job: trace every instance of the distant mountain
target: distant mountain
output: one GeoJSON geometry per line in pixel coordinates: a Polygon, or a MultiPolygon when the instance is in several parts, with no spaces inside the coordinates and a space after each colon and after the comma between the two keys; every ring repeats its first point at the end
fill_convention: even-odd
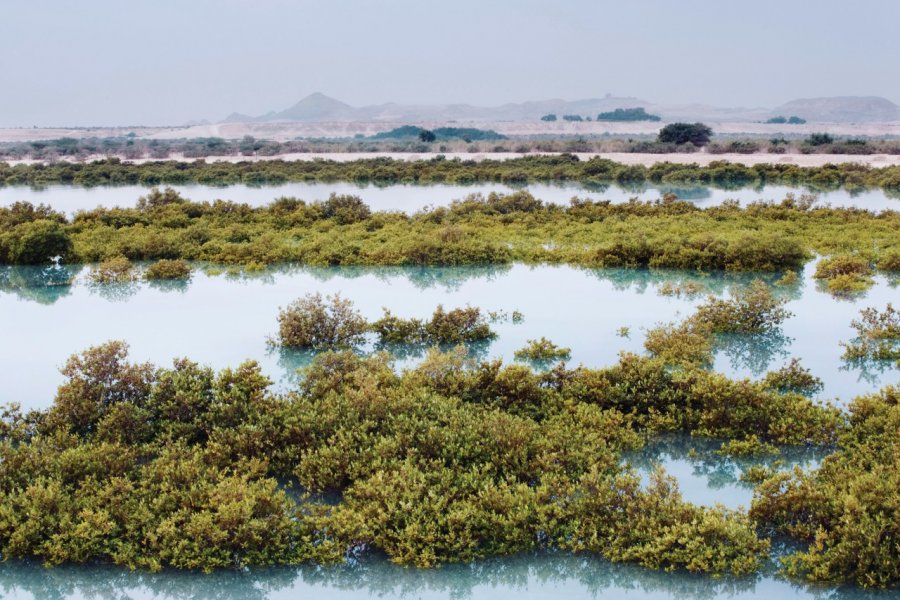
{"type": "Polygon", "coordinates": [[[830,97],[799,99],[787,103],[775,108],[772,112],[772,116],[786,115],[796,115],[809,121],[830,122],[855,122],[888,121],[900,120],[900,107],[889,100],[881,97],[867,96],[847,96],[843,97],[830,97]]]}
{"type": "Polygon", "coordinates": [[[456,120],[479,121],[536,120],[547,113],[575,114],[594,117],[598,113],[620,108],[648,107],[651,103],[635,98],[608,96],[604,98],[573,101],[558,99],[534,102],[512,103],[494,107],[482,107],[466,104],[428,105],[403,105],[395,103],[354,107],[320,93],[314,93],[304,98],[288,109],[256,117],[237,113],[230,114],[223,122],[262,122],[295,121],[311,122],[326,121],[411,121],[431,120],[450,121],[456,120]]]}
{"type": "Polygon", "coordinates": [[[621,108],[641,108],[661,116],[664,121],[680,121],[740,122],[763,121],[772,116],[797,115],[811,122],[847,122],[900,120],[900,109],[890,100],[877,97],[843,97],[800,99],[789,102],[774,109],[762,108],[725,108],[701,104],[675,105],[656,104],[634,97],[615,97],[610,95],[600,98],[571,101],[556,99],[505,104],[492,107],[484,107],[467,104],[423,105],[404,105],[393,103],[355,107],[317,92],[306,97],[287,109],[255,117],[238,113],[230,114],[223,123],[296,122],[388,122],[519,121],[538,120],[541,116],[552,113],[560,117],[567,114],[595,118],[597,114],[621,108]]]}

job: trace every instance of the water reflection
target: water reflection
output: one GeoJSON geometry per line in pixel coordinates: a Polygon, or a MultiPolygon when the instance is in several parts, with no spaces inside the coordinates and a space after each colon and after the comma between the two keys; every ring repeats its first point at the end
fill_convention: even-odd
{"type": "Polygon", "coordinates": [[[678,481],[679,487],[685,499],[697,504],[710,505],[720,503],[731,508],[743,507],[749,508],[753,493],[753,484],[742,481],[740,476],[751,466],[762,466],[772,469],[788,470],[798,467],[805,469],[814,469],[831,450],[812,446],[783,446],[778,454],[749,457],[731,457],[718,454],[723,441],[706,438],[697,438],[679,434],[654,437],[643,449],[626,455],[627,462],[639,470],[646,479],[655,466],[660,465],[678,481]]]}
{"type": "Polygon", "coordinates": [[[52,304],[62,297],[70,294],[72,285],[81,269],[80,265],[76,267],[61,265],[54,265],[45,267],[33,266],[22,266],[18,267],[0,266],[0,292],[10,293],[15,295],[23,300],[32,301],[42,304],[52,304]]]}
{"type": "MultiPolygon", "coordinates": [[[[294,384],[294,370],[309,363],[309,355],[273,351],[265,340],[276,333],[278,309],[307,293],[337,294],[351,300],[367,320],[380,319],[384,306],[403,318],[429,318],[439,303],[449,309],[469,305],[510,315],[519,310],[525,317],[519,324],[507,319],[491,324],[498,337],[471,349],[478,359],[501,358],[508,362],[528,341],[546,337],[560,347],[571,348],[570,366],[602,367],[617,362],[619,352],[643,352],[644,332],[661,322],[677,321],[689,316],[708,295],[722,297],[758,278],[774,284],[781,274],[711,273],[512,264],[493,267],[391,268],[354,267],[324,268],[284,265],[258,272],[199,264],[190,280],[149,282],[93,286],[88,281],[86,267],[0,267],[0,330],[10,342],[0,347],[0,402],[20,401],[26,406],[47,406],[61,380],[58,369],[70,355],[111,339],[124,339],[131,345],[133,358],[164,365],[183,355],[219,370],[254,358],[280,389],[294,384]],[[670,293],[679,288],[701,290],[696,293],[670,293]]],[[[720,336],[713,368],[733,377],[758,377],[794,356],[825,382],[825,396],[848,401],[855,396],[900,381],[900,371],[887,365],[844,363],[840,343],[855,336],[850,324],[865,306],[885,306],[897,293],[880,274],[865,300],[836,301],[831,295],[817,292],[812,277],[813,265],[807,265],[792,284],[772,288],[794,314],[773,334],[720,336]]],[[[424,356],[425,347],[389,346],[401,368],[424,356]]],[[[365,351],[379,349],[371,342],[365,351]]]]}
{"type": "MultiPolygon", "coordinates": [[[[653,201],[671,193],[700,207],[715,206],[727,200],[739,201],[742,205],[762,201],[781,201],[789,192],[797,196],[808,193],[818,194],[818,206],[855,207],[876,211],[897,209],[898,192],[856,187],[849,189],[832,186],[792,186],[782,185],[743,187],[736,185],[682,185],[646,183],[619,185],[602,182],[552,182],[517,185],[489,182],[473,184],[361,184],[350,182],[293,182],[275,185],[255,185],[239,184],[222,186],[195,184],[171,186],[183,196],[197,202],[223,200],[258,206],[266,205],[280,197],[293,197],[307,201],[324,200],[332,193],[358,195],[374,210],[413,213],[430,206],[443,206],[472,194],[509,193],[524,189],[546,203],[565,205],[575,196],[620,203],[636,198],[653,201]]],[[[7,206],[17,201],[26,201],[36,204],[44,203],[59,211],[73,214],[79,210],[91,210],[98,207],[134,206],[139,197],[146,194],[149,188],[138,185],[86,187],[70,185],[52,185],[37,189],[21,186],[4,186],[0,183],[0,206],[7,206]]]]}
{"type": "Polygon", "coordinates": [[[892,596],[892,591],[865,591],[858,588],[802,585],[775,578],[771,573],[749,578],[712,578],[684,573],[667,573],[625,564],[613,564],[593,555],[542,553],[487,560],[471,564],[454,565],[428,570],[397,567],[376,556],[335,567],[302,566],[289,568],[253,569],[239,572],[222,571],[207,575],[197,573],[175,572],[150,573],[109,566],[63,566],[50,569],[31,563],[7,562],[0,565],[0,589],[5,597],[57,600],[72,598],[102,599],[113,598],[148,598],[242,600],[313,597],[318,598],[447,598],[460,600],[486,598],[661,598],[675,600],[703,600],[717,598],[749,598],[761,596],[818,600],[881,600],[892,596]]]}
{"type": "Polygon", "coordinates": [[[790,346],[795,340],[787,336],[780,329],[751,334],[719,334],[715,336],[714,351],[718,354],[726,358],[734,371],[747,371],[754,376],[760,376],[766,373],[774,362],[788,358],[790,354],[790,346]]]}

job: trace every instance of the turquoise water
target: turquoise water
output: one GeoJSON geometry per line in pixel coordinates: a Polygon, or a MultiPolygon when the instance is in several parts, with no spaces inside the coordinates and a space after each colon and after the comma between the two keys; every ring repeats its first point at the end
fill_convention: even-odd
{"type": "MultiPolygon", "coordinates": [[[[471,349],[478,357],[501,357],[507,360],[530,339],[544,337],[573,350],[570,363],[596,367],[613,364],[621,351],[641,352],[645,330],[657,324],[687,317],[704,298],[663,296],[658,290],[665,282],[696,282],[718,297],[752,280],[752,276],[738,274],[701,276],[684,273],[517,265],[491,268],[280,268],[259,274],[210,276],[197,269],[190,282],[92,286],[86,282],[87,268],[0,267],[0,327],[5,341],[0,348],[0,403],[18,402],[27,407],[47,407],[62,379],[57,370],[71,354],[115,338],[129,342],[133,360],[169,365],[173,358],[186,356],[219,369],[249,359],[257,360],[279,387],[290,386],[296,379],[295,370],[310,361],[309,353],[273,349],[266,339],[275,333],[279,308],[308,293],[336,294],[349,298],[367,319],[378,319],[384,306],[400,317],[428,317],[439,303],[448,308],[469,305],[510,315],[516,309],[525,315],[521,324],[506,318],[493,324],[497,339],[471,349]],[[627,338],[619,334],[621,326],[630,329],[627,338]]],[[[794,313],[776,334],[765,336],[733,336],[721,343],[713,368],[735,376],[758,377],[796,357],[826,384],[820,397],[845,402],[857,395],[900,380],[900,372],[888,363],[849,365],[842,360],[840,343],[854,336],[849,324],[867,305],[882,308],[897,297],[897,288],[881,276],[867,293],[850,300],[835,299],[811,279],[812,264],[794,286],[773,289],[790,300],[786,307],[794,313]]],[[[399,360],[399,367],[417,361],[415,352],[399,360]]]]}
{"type": "MultiPolygon", "coordinates": [[[[306,181],[267,186],[236,185],[224,187],[197,185],[171,185],[185,197],[195,201],[230,200],[256,206],[265,205],[282,196],[291,196],[308,201],[327,199],[330,193],[358,195],[375,210],[397,210],[411,213],[429,206],[441,206],[474,193],[507,193],[520,189],[527,189],[536,197],[550,203],[567,204],[574,195],[621,203],[635,197],[645,200],[655,200],[670,192],[701,207],[716,205],[727,199],[736,199],[743,205],[756,201],[781,201],[789,192],[799,196],[807,191],[803,188],[780,186],[727,190],[711,187],[642,186],[636,187],[623,187],[615,185],[587,186],[575,183],[555,184],[532,184],[523,188],[496,183],[465,185],[434,184],[430,185],[393,184],[385,186],[363,185],[347,182],[311,183],[306,181]]],[[[133,206],[139,197],[147,193],[149,188],[140,186],[84,187],[65,185],[52,185],[41,189],[19,186],[0,187],[0,206],[6,206],[18,201],[47,204],[68,214],[101,206],[133,206]]],[[[836,207],[857,207],[876,211],[900,208],[900,200],[887,196],[883,190],[850,191],[841,189],[816,193],[819,205],[829,204],[836,207]]]]}
{"type": "MultiPolygon", "coordinates": [[[[401,317],[427,317],[440,302],[448,309],[468,304],[507,315],[493,324],[498,338],[471,350],[482,358],[499,356],[507,360],[530,339],[544,336],[572,349],[572,363],[595,367],[614,363],[620,351],[641,352],[645,328],[688,316],[707,293],[721,296],[753,279],[751,275],[723,274],[700,276],[689,273],[515,265],[486,268],[278,268],[259,274],[211,275],[198,268],[189,282],[92,286],[86,282],[86,267],[0,267],[0,403],[17,402],[34,409],[48,406],[62,378],[57,371],[69,355],[109,339],[128,340],[132,359],[165,364],[183,355],[221,369],[249,358],[258,360],[278,388],[286,389],[296,382],[295,369],[309,361],[310,354],[274,350],[265,339],[275,333],[278,308],[309,292],[339,293],[352,300],[365,317],[375,320],[385,306],[401,317]],[[700,283],[705,293],[691,297],[664,296],[659,292],[664,283],[700,283]],[[515,324],[508,316],[516,309],[524,314],[524,321],[515,324]]],[[[630,565],[615,565],[593,556],[542,554],[499,559],[426,571],[397,567],[375,556],[337,568],[302,567],[202,574],[175,572],[152,574],[102,566],[66,566],[48,570],[40,565],[18,562],[0,563],[0,598],[509,598],[636,598],[640,599],[733,598],[863,599],[896,597],[896,593],[800,585],[774,577],[772,567],[757,577],[737,580],[655,572],[630,565]]],[[[733,336],[720,345],[713,368],[733,375],[757,377],[796,356],[826,383],[820,398],[844,403],[854,396],[900,381],[900,371],[889,364],[847,365],[841,359],[840,342],[852,338],[850,323],[864,306],[882,307],[897,297],[897,282],[876,276],[876,285],[864,294],[848,300],[834,298],[811,279],[811,264],[793,286],[772,288],[789,300],[787,308],[794,313],[774,336],[733,336]]],[[[645,476],[659,463],[677,480],[685,499],[703,505],[749,506],[753,487],[739,480],[746,467],[766,460],[740,461],[717,456],[718,442],[673,435],[658,440],[639,452],[623,457],[645,476]]],[[[783,453],[784,467],[814,468],[823,456],[811,450],[797,449],[783,453]]],[[[398,359],[399,367],[416,362],[416,354],[398,359]]]]}
{"type": "Polygon", "coordinates": [[[897,597],[896,593],[793,584],[769,575],[740,579],[718,579],[681,573],[665,573],[623,564],[613,564],[593,556],[577,556],[566,554],[540,554],[488,560],[469,565],[453,565],[431,570],[418,570],[396,566],[375,558],[340,567],[323,568],[311,567],[260,569],[242,572],[218,572],[208,575],[180,572],[144,573],[106,566],[63,566],[48,570],[38,564],[0,563],[0,597],[20,599],[176,599],[259,600],[266,599],[341,599],[398,598],[414,600],[447,599],[607,599],[674,600],[727,598],[737,600],[755,598],[813,600],[884,600],[897,597]]]}

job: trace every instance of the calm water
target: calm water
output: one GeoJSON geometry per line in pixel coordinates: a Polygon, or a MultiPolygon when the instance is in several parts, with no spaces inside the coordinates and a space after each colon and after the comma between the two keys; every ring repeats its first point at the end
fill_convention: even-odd
{"type": "Polygon", "coordinates": [[[448,599],[607,599],[674,600],[727,598],[737,600],[755,598],[813,600],[884,600],[897,597],[896,592],[869,592],[856,589],[798,585],[767,575],[742,579],[717,579],[680,573],[665,573],[622,564],[612,564],[596,557],[561,554],[541,554],[489,560],[467,565],[453,565],[431,570],[418,570],[394,566],[383,560],[372,559],[341,567],[323,568],[312,567],[261,569],[243,572],[219,572],[208,575],[181,572],[145,573],[105,566],[45,568],[39,565],[14,562],[0,564],[0,596],[6,598],[46,600],[80,598],[97,599],[209,599],[224,600],[303,599],[329,600],[338,599],[400,598],[413,600],[448,599]]]}
{"type": "MultiPolygon", "coordinates": [[[[803,188],[775,186],[729,190],[707,187],[652,187],[624,188],[616,185],[586,187],[576,183],[558,184],[534,184],[524,188],[495,183],[468,185],[360,185],[348,182],[310,183],[297,182],[270,186],[237,185],[225,187],[197,185],[171,185],[186,198],[196,201],[230,200],[256,206],[265,205],[282,196],[291,196],[309,201],[326,199],[330,193],[358,195],[375,210],[397,210],[411,213],[426,207],[444,205],[473,193],[507,193],[520,189],[527,189],[538,198],[550,203],[565,204],[574,196],[621,203],[635,197],[645,200],[656,200],[669,191],[702,207],[716,205],[727,199],[737,199],[743,205],[755,201],[780,201],[790,192],[798,196],[806,192],[803,188]]],[[[47,204],[60,211],[68,213],[99,207],[133,206],[139,197],[147,193],[149,188],[140,186],[100,187],[85,188],[77,186],[54,185],[40,190],[22,186],[0,187],[0,206],[6,206],[18,201],[47,204]]],[[[883,190],[869,190],[851,193],[845,189],[818,193],[819,204],[830,204],[836,207],[858,207],[876,211],[900,208],[900,200],[886,195],[883,190]]]]}
{"type": "MultiPolygon", "coordinates": [[[[183,355],[218,368],[234,366],[247,359],[259,360],[265,372],[282,388],[294,382],[296,369],[311,360],[309,353],[272,350],[266,338],[275,333],[279,308],[308,293],[339,294],[353,301],[365,318],[377,320],[385,306],[398,316],[425,318],[441,303],[448,309],[470,304],[485,311],[522,312],[525,320],[517,324],[507,318],[493,324],[498,338],[472,349],[479,357],[512,360],[514,351],[542,335],[572,350],[571,363],[595,367],[614,364],[620,351],[641,352],[645,328],[688,316],[704,297],[661,296],[658,287],[667,282],[696,282],[718,297],[751,280],[749,275],[698,275],[612,269],[600,270],[566,267],[518,265],[494,268],[279,268],[260,274],[211,276],[198,269],[190,282],[171,284],[140,283],[97,287],[85,282],[87,269],[0,267],[0,327],[5,341],[0,348],[0,403],[18,402],[27,407],[47,407],[62,379],[57,370],[71,354],[111,339],[127,340],[133,360],[166,364],[183,355]],[[630,329],[627,338],[619,334],[621,326],[630,329]]],[[[794,313],[776,334],[765,336],[734,336],[720,343],[714,368],[731,375],[757,377],[795,357],[826,382],[822,397],[843,401],[900,380],[900,372],[888,363],[851,366],[842,362],[840,342],[852,338],[850,323],[868,305],[882,308],[897,297],[897,288],[881,276],[866,294],[851,300],[839,300],[826,293],[811,278],[811,263],[793,287],[775,289],[790,300],[786,307],[794,313]]],[[[400,366],[415,362],[420,354],[401,358],[400,366]]]]}
{"type": "MultiPolygon", "coordinates": [[[[130,342],[132,359],[164,364],[181,355],[220,368],[255,358],[281,389],[290,387],[296,379],[295,369],[309,361],[309,354],[271,350],[265,338],[275,332],[277,309],[307,292],[342,293],[370,320],[379,317],[383,306],[404,317],[427,317],[440,302],[449,308],[470,304],[487,310],[524,313],[521,324],[505,318],[493,324],[498,338],[472,350],[481,357],[501,356],[507,360],[530,339],[544,336],[572,349],[572,364],[600,366],[614,363],[620,350],[640,352],[646,327],[686,317],[704,297],[663,297],[658,290],[665,283],[695,282],[719,297],[753,279],[745,274],[698,276],[684,273],[516,266],[493,268],[280,268],[254,275],[209,275],[198,269],[188,283],[90,287],[83,268],[0,268],[0,403],[15,401],[36,408],[48,406],[61,379],[58,370],[69,355],[112,338],[130,342]],[[631,330],[626,338],[617,331],[624,326],[631,330]]],[[[892,594],[799,585],[774,577],[770,570],[756,578],[735,580],[660,573],[628,565],[614,565],[593,556],[543,555],[513,557],[427,571],[399,568],[375,557],[336,569],[307,567],[206,575],[172,572],[149,574],[102,566],[47,568],[24,562],[0,563],[0,598],[448,598],[751,598],[755,597],[828,599],[887,598],[892,594]]],[[[853,337],[849,322],[866,306],[882,307],[897,296],[896,283],[882,278],[865,295],[849,300],[834,299],[811,279],[811,264],[796,285],[778,289],[794,313],[777,334],[764,337],[735,336],[721,344],[714,368],[733,375],[756,377],[796,356],[827,384],[821,396],[842,401],[900,380],[900,371],[885,363],[851,367],[842,363],[839,342],[853,337]]],[[[658,463],[677,479],[685,499],[701,505],[749,506],[753,488],[738,478],[751,461],[724,459],[715,454],[718,442],[672,435],[624,458],[646,476],[658,463]]],[[[822,457],[812,450],[786,451],[784,468],[815,466],[822,457]]],[[[399,360],[401,366],[416,362],[415,354],[399,360]]]]}

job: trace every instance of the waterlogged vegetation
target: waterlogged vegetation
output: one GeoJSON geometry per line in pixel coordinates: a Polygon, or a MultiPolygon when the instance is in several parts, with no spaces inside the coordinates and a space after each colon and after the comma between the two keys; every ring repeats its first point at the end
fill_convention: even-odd
{"type": "Polygon", "coordinates": [[[571,356],[571,349],[566,347],[561,347],[544,337],[537,340],[529,340],[527,345],[515,352],[514,356],[516,360],[529,361],[535,363],[541,363],[548,364],[554,362],[568,360],[571,356]]]}
{"type": "Polygon", "coordinates": [[[319,350],[326,349],[351,348],[363,344],[366,333],[371,332],[375,334],[380,344],[456,344],[486,340],[495,336],[481,310],[476,307],[469,307],[446,310],[440,304],[428,320],[399,318],[386,309],[380,319],[369,323],[354,307],[352,302],[337,295],[323,299],[317,292],[298,299],[278,313],[278,338],[274,342],[284,347],[319,350]]]}
{"type": "Polygon", "coordinates": [[[705,271],[781,271],[790,273],[818,254],[833,256],[820,264],[819,274],[834,292],[844,291],[848,278],[855,291],[871,284],[872,268],[891,272],[900,266],[900,217],[896,211],[875,212],[814,206],[811,201],[789,197],[779,203],[754,203],[742,208],[734,202],[702,209],[669,196],[660,201],[618,204],[574,198],[567,207],[544,203],[527,192],[472,197],[410,215],[394,212],[374,212],[356,196],[334,194],[326,201],[308,203],[288,197],[259,208],[228,202],[189,202],[172,190],[153,190],[131,208],[102,208],[79,212],[71,218],[44,207],[21,202],[0,210],[0,264],[41,264],[57,256],[70,263],[121,260],[199,260],[260,268],[267,264],[288,262],[311,265],[412,265],[425,266],[526,263],[569,264],[592,267],[671,268],[705,271]]]}
{"type": "MultiPolygon", "coordinates": [[[[13,166],[0,162],[0,184],[42,186],[54,184],[72,184],[86,186],[138,184],[142,185],[183,184],[231,185],[241,183],[253,185],[285,183],[290,181],[320,182],[348,181],[382,183],[436,183],[465,184],[491,182],[515,184],[553,182],[641,184],[714,185],[733,187],[781,184],[809,186],[824,190],[840,188],[880,188],[896,192],[900,189],[900,166],[877,168],[852,163],[807,168],[778,162],[748,166],[722,161],[704,166],[660,162],[651,166],[627,165],[596,157],[584,161],[574,154],[565,153],[558,155],[538,155],[507,159],[466,160],[436,156],[430,159],[409,161],[384,157],[345,161],[323,160],[300,161],[270,160],[238,162],[170,161],[135,163],[113,158],[83,163],[20,164],[13,166]]],[[[645,151],[673,151],[696,147],[691,143],[678,144],[678,140],[703,139],[705,130],[689,123],[672,131],[673,142],[653,143],[645,151]]]]}
{"type": "MultiPolygon", "coordinates": [[[[400,371],[385,353],[324,352],[315,357],[301,383],[277,391],[255,363],[217,371],[181,359],[167,369],[128,360],[123,345],[112,343],[73,357],[64,368],[66,379],[50,408],[26,413],[9,408],[0,427],[0,552],[6,558],[27,557],[49,562],[107,562],[138,567],[208,569],[303,562],[334,563],[386,554],[393,562],[425,566],[521,552],[583,552],[654,568],[737,574],[765,572],[772,552],[787,576],[816,581],[848,581],[875,587],[896,585],[895,565],[883,541],[895,537],[895,439],[885,434],[861,447],[872,431],[897,431],[889,409],[897,394],[888,389],[855,402],[872,407],[873,419],[864,420],[815,398],[817,378],[794,361],[756,381],[729,378],[684,360],[689,345],[674,350],[670,357],[627,353],[607,368],[557,366],[543,371],[474,358],[459,350],[436,352],[400,371]],[[751,510],[705,506],[690,500],[658,469],[633,465],[632,455],[676,432],[715,444],[718,456],[754,461],[733,485],[760,486],[751,510]],[[797,452],[830,453],[840,457],[794,475],[780,463],[797,452]],[[861,475],[872,470],[882,478],[871,496],[862,493],[872,482],[861,475]],[[783,549],[785,535],[798,546],[783,549]],[[854,497],[849,507],[837,499],[854,497]]],[[[713,346],[721,335],[760,337],[779,330],[790,318],[783,302],[797,291],[751,283],[733,288],[731,299],[707,298],[688,319],[713,346]]],[[[711,294],[725,290],[715,277],[700,280],[711,294]]],[[[634,271],[623,271],[618,286],[634,285],[634,271]]],[[[532,338],[539,347],[560,349],[546,339],[532,338]]],[[[313,303],[330,307],[336,296],[313,303]]],[[[650,293],[658,301],[683,301],[650,293]]],[[[693,275],[674,285],[699,281],[693,275]]]]}
{"type": "Polygon", "coordinates": [[[596,551],[612,560],[636,562],[650,567],[739,574],[755,571],[770,548],[744,513],[696,506],[683,502],[672,482],[657,472],[649,489],[616,458],[621,451],[640,446],[643,433],[678,430],[742,439],[752,434],[776,443],[829,443],[841,425],[840,413],[798,396],[782,395],[706,372],[673,373],[657,360],[628,355],[610,370],[560,369],[544,374],[495,362],[470,365],[460,353],[431,353],[418,367],[397,375],[385,355],[324,352],[312,363],[300,388],[282,397],[268,391],[269,382],[252,362],[217,373],[184,359],[167,369],[128,362],[124,344],[112,342],[71,358],[63,370],[67,378],[50,410],[21,414],[11,409],[3,420],[0,473],[4,518],[0,523],[0,548],[5,557],[38,557],[48,562],[104,560],[130,566],[200,568],[342,560],[348,552],[379,549],[398,562],[426,566],[549,547],[596,551]],[[306,493],[341,492],[338,504],[324,504],[306,493]],[[278,486],[292,480],[304,494],[296,501],[278,486]],[[723,391],[731,395],[724,407],[718,397],[723,391]]]}
{"type": "Polygon", "coordinates": [[[844,355],[846,359],[854,361],[875,360],[895,360],[900,367],[900,312],[889,303],[883,311],[870,307],[862,310],[859,319],[852,322],[852,326],[858,336],[849,343],[843,345],[845,349],[844,355]]]}

